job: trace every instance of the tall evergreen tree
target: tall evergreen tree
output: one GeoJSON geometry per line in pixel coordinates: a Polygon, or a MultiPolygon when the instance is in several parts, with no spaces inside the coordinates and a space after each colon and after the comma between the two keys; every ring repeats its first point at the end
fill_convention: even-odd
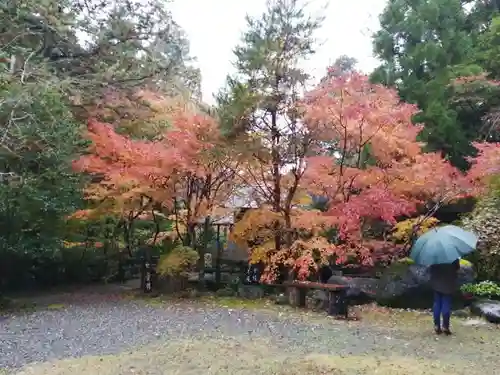
{"type": "MultiPolygon", "coordinates": [[[[305,9],[298,0],[269,0],[267,4],[267,9],[259,18],[247,17],[247,31],[243,34],[242,42],[235,50],[237,72],[234,77],[228,78],[227,88],[218,95],[219,114],[226,132],[230,136],[240,139],[245,139],[245,148],[252,160],[249,168],[256,166],[258,173],[249,172],[247,181],[268,204],[272,206],[273,211],[283,215],[285,220],[284,233],[291,227],[290,214],[293,199],[303,172],[303,164],[309,140],[300,125],[297,105],[309,77],[299,65],[315,52],[316,42],[314,34],[321,24],[322,18],[309,16],[305,9]],[[290,171],[291,179],[285,183],[284,172],[285,168],[290,171]]],[[[276,250],[280,249],[282,241],[289,242],[286,235],[277,235],[275,243],[276,250]]]]}
{"type": "Polygon", "coordinates": [[[325,81],[334,77],[338,77],[343,75],[348,74],[356,70],[356,66],[358,62],[355,58],[345,55],[341,55],[336,59],[331,68],[327,70],[327,74],[322,78],[321,82],[325,82],[325,81]]]}
{"type": "Polygon", "coordinates": [[[486,30],[482,32],[475,47],[475,54],[474,59],[485,71],[484,76],[474,81],[464,85],[455,97],[454,103],[464,118],[466,114],[470,124],[479,124],[477,138],[491,142],[500,142],[500,85],[497,83],[500,78],[500,17],[497,12],[494,18],[493,17],[486,30]]]}
{"type": "Polygon", "coordinates": [[[72,171],[71,163],[83,150],[85,145],[81,137],[82,123],[87,120],[87,111],[79,111],[98,102],[107,95],[126,95],[141,86],[168,93],[185,89],[191,94],[199,90],[199,73],[189,65],[189,45],[179,26],[174,22],[164,2],[160,0],[127,0],[106,2],[95,0],[0,0],[0,223],[3,229],[0,235],[0,288],[12,275],[16,284],[20,284],[25,272],[32,272],[38,262],[51,262],[60,257],[66,217],[82,205],[82,180],[72,171]]]}
{"type": "Polygon", "coordinates": [[[441,150],[456,166],[467,168],[466,156],[474,152],[470,143],[477,135],[477,124],[466,123],[449,103],[453,91],[449,85],[451,80],[460,76],[479,74],[481,69],[474,61],[474,45],[479,32],[478,25],[471,24],[471,13],[467,11],[462,0],[390,0],[380,17],[381,29],[374,36],[374,52],[384,63],[371,75],[374,81],[396,86],[403,100],[418,105],[422,111],[414,120],[426,124],[420,138],[427,142],[430,150],[441,150]]]}

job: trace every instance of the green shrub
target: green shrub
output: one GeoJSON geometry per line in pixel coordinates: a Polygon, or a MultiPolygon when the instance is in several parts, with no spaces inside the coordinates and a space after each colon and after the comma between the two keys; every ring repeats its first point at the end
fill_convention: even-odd
{"type": "Polygon", "coordinates": [[[157,269],[158,273],[163,276],[185,276],[196,264],[199,258],[198,252],[193,249],[193,248],[185,246],[177,246],[169,253],[161,256],[158,264],[157,269]]]}
{"type": "Polygon", "coordinates": [[[405,257],[406,258],[399,259],[397,262],[400,264],[410,265],[414,264],[414,262],[411,258],[405,257]]]}
{"type": "Polygon", "coordinates": [[[408,272],[408,267],[415,263],[409,258],[402,258],[392,263],[387,267],[380,269],[378,273],[381,276],[386,276],[398,279],[408,272]]]}
{"type": "Polygon", "coordinates": [[[12,301],[6,297],[0,295],[0,311],[4,310],[10,307],[12,303],[12,301]]]}
{"type": "Polygon", "coordinates": [[[479,239],[476,251],[468,256],[474,263],[477,274],[478,280],[496,280],[500,279],[500,197],[498,194],[498,182],[494,184],[492,194],[478,201],[473,212],[462,218],[462,222],[464,229],[472,231],[478,235],[479,239]]]}
{"type": "Polygon", "coordinates": [[[476,296],[482,297],[493,298],[500,298],[500,285],[494,282],[490,281],[485,281],[475,284],[466,284],[461,287],[461,291],[465,293],[470,293],[476,296]]]}
{"type": "Polygon", "coordinates": [[[465,259],[460,259],[460,266],[463,267],[471,267],[474,265],[471,262],[465,259]]]}

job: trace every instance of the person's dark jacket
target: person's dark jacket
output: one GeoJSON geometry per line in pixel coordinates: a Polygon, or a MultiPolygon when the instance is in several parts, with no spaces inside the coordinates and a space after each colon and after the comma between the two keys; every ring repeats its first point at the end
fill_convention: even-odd
{"type": "Polygon", "coordinates": [[[449,264],[438,264],[430,266],[430,283],[433,290],[445,294],[454,294],[458,289],[458,273],[460,266],[459,259],[454,262],[449,264]]]}

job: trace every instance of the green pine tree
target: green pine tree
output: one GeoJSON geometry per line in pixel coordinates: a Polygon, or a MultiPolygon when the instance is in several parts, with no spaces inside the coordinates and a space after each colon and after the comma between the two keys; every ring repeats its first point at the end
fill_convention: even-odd
{"type": "Polygon", "coordinates": [[[384,62],[372,75],[372,80],[397,87],[402,99],[418,105],[421,111],[414,121],[426,124],[420,138],[426,142],[429,150],[433,151],[440,150],[452,163],[461,168],[467,169],[466,157],[475,151],[469,142],[477,137],[478,124],[470,124],[450,104],[450,100],[453,95],[453,90],[449,85],[452,79],[462,76],[478,74],[482,71],[481,67],[474,63],[474,46],[480,31],[478,25],[471,24],[471,15],[463,5],[462,0],[390,0],[380,17],[381,29],[374,36],[374,48],[376,56],[384,62]]]}
{"type": "MultiPolygon", "coordinates": [[[[255,166],[259,164],[262,173],[249,179],[248,184],[254,188],[264,201],[272,206],[274,211],[283,214],[286,222],[284,232],[291,227],[290,219],[291,201],[295,194],[303,171],[303,164],[309,142],[306,134],[300,126],[297,105],[309,76],[301,67],[301,63],[315,53],[316,43],[314,35],[321,24],[323,18],[309,15],[305,7],[297,0],[272,0],[267,3],[267,10],[259,18],[247,17],[247,30],[244,34],[240,45],[235,48],[234,52],[236,59],[236,74],[228,79],[227,88],[218,95],[218,111],[223,128],[228,136],[245,140],[245,149],[255,166]],[[282,182],[283,169],[286,165],[291,172],[293,183],[285,188],[282,182]]],[[[276,240],[276,249],[280,248],[280,242],[287,239],[277,233],[276,240]]]]}

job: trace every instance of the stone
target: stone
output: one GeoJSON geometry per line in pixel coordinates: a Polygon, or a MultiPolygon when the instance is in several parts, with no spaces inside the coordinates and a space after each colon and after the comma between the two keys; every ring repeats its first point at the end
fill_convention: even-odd
{"type": "Polygon", "coordinates": [[[289,302],[292,307],[302,307],[306,306],[307,302],[307,300],[306,295],[307,297],[306,289],[299,288],[295,287],[288,287],[286,291],[287,297],[289,302]]]}
{"type": "MultiPolygon", "coordinates": [[[[376,300],[378,304],[396,308],[411,308],[415,309],[428,308],[432,307],[433,297],[433,291],[430,285],[430,273],[428,267],[421,266],[413,264],[397,264],[385,270],[380,279],[376,294],[376,300]]],[[[462,267],[460,268],[458,282],[459,286],[474,282],[474,272],[471,266],[462,267]]],[[[465,301],[461,294],[458,290],[454,300],[454,308],[463,308],[465,301]]]]}
{"type": "Polygon", "coordinates": [[[467,318],[471,315],[470,314],[467,310],[463,309],[458,309],[460,310],[453,311],[453,316],[461,318],[467,318]]]}
{"type": "MultiPolygon", "coordinates": [[[[342,285],[347,287],[344,297],[345,297],[349,305],[358,304],[362,304],[374,301],[375,292],[378,286],[379,280],[374,278],[356,277],[350,277],[338,275],[331,275],[327,282],[329,284],[342,285]]],[[[308,302],[306,306],[311,309],[318,311],[330,309],[329,293],[322,290],[312,290],[308,292],[307,298],[308,302]]]]}
{"type": "Polygon", "coordinates": [[[467,319],[462,321],[462,324],[465,326],[482,326],[487,324],[487,322],[481,319],[473,319],[469,318],[467,319]]]}
{"type": "Polygon", "coordinates": [[[226,288],[218,289],[215,293],[216,295],[220,297],[231,297],[235,296],[236,292],[232,289],[228,287],[224,287],[226,288]]]}
{"type": "Polygon", "coordinates": [[[204,267],[207,268],[212,268],[213,266],[213,258],[211,253],[205,253],[204,256],[204,267]]]}
{"type": "MultiPolygon", "coordinates": [[[[429,268],[405,262],[397,262],[384,270],[380,278],[360,277],[351,277],[339,275],[331,275],[326,282],[330,284],[344,285],[348,287],[346,294],[349,304],[361,304],[375,301],[382,305],[398,308],[425,309],[432,307],[433,299],[433,292],[429,284],[430,278],[429,268]]],[[[307,304],[321,310],[328,309],[328,294],[321,290],[308,292],[308,299],[313,300],[307,304]]],[[[459,272],[459,285],[473,282],[475,277],[472,267],[462,265],[459,272]]],[[[462,309],[468,302],[458,290],[453,307],[462,309]]]]}
{"type": "Polygon", "coordinates": [[[188,289],[189,286],[188,277],[184,276],[165,276],[163,277],[158,277],[154,283],[153,281],[153,289],[160,292],[160,293],[171,294],[182,292],[188,289]]]}
{"type": "Polygon", "coordinates": [[[280,305],[284,305],[288,304],[288,300],[287,296],[283,293],[277,295],[274,300],[275,304],[280,305]]]}
{"type": "Polygon", "coordinates": [[[471,313],[475,315],[484,317],[488,322],[498,324],[500,323],[500,301],[484,299],[482,300],[474,301],[470,307],[471,313]]]}
{"type": "Polygon", "coordinates": [[[238,296],[242,298],[251,299],[259,299],[264,297],[264,291],[262,287],[258,285],[250,285],[240,284],[238,287],[238,296]]]}
{"type": "Polygon", "coordinates": [[[329,298],[327,292],[320,290],[311,290],[307,292],[306,303],[306,308],[315,311],[322,311],[327,310],[329,298]]]}
{"type": "Polygon", "coordinates": [[[332,275],[328,280],[327,284],[331,284],[347,286],[346,295],[351,304],[360,304],[370,302],[374,300],[375,296],[380,284],[380,280],[374,278],[360,277],[350,277],[344,276],[332,275]]]}

